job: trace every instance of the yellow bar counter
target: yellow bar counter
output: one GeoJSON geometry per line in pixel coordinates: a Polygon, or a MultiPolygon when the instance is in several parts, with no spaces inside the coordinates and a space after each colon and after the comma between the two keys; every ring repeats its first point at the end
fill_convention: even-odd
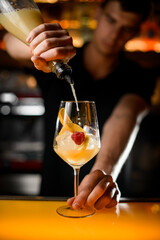
{"type": "Polygon", "coordinates": [[[31,197],[12,197],[0,196],[0,240],[50,240],[54,239],[59,240],[59,239],[92,240],[99,240],[103,239],[114,240],[160,240],[160,199],[146,199],[141,201],[128,199],[121,199],[120,203],[115,208],[109,209],[105,209],[98,211],[92,216],[84,218],[71,218],[63,217],[57,214],[56,210],[59,206],[66,205],[66,202],[58,199],[53,198],[31,197]]]}

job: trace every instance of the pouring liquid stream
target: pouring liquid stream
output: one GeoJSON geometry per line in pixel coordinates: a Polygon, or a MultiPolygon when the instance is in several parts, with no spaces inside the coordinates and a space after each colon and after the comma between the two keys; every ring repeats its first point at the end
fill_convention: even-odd
{"type": "Polygon", "coordinates": [[[74,85],[74,83],[72,83],[70,84],[73,95],[74,98],[76,103],[77,112],[81,111],[79,109],[78,102],[75,90],[74,85]]]}
{"type": "Polygon", "coordinates": [[[73,96],[75,100],[76,106],[78,117],[78,123],[81,127],[81,122],[80,113],[80,109],[79,109],[77,97],[76,92],[74,87],[74,83],[70,83],[71,88],[73,96]]]}

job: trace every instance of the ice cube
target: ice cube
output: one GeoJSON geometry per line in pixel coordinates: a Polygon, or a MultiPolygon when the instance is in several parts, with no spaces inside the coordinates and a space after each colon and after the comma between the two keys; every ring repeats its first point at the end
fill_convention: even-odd
{"type": "Polygon", "coordinates": [[[71,137],[72,133],[67,130],[62,134],[57,136],[56,138],[57,146],[61,148],[62,146],[65,150],[69,149],[67,150],[71,150],[79,148],[79,145],[75,144],[75,143],[72,139],[71,137]]]}
{"type": "Polygon", "coordinates": [[[93,147],[94,139],[95,137],[91,134],[87,134],[88,138],[89,136],[89,140],[88,144],[87,149],[92,149],[93,147]]]}
{"type": "Polygon", "coordinates": [[[87,134],[91,134],[95,136],[98,136],[98,131],[92,127],[86,125],[85,124],[83,128],[84,130],[87,134]]]}

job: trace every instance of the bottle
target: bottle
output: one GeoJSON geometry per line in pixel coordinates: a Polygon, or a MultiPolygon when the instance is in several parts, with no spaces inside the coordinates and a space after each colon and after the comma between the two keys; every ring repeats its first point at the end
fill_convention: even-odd
{"type": "Polygon", "coordinates": [[[66,61],[62,60],[58,60],[54,61],[50,61],[48,64],[52,72],[54,72],[59,79],[67,81],[70,84],[74,84],[73,80],[71,76],[72,72],[72,68],[68,65],[66,61]]]}

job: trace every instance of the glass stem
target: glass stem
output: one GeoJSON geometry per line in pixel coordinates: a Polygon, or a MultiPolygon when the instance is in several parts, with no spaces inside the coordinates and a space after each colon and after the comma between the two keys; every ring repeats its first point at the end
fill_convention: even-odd
{"type": "Polygon", "coordinates": [[[78,168],[74,168],[74,196],[77,196],[78,194],[79,178],[79,173],[80,169],[78,168]]]}

